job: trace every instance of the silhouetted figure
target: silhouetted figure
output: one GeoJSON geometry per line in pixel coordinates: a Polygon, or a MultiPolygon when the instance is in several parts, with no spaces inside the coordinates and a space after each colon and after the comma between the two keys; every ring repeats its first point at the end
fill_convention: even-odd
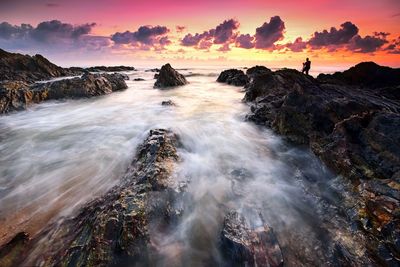
{"type": "Polygon", "coordinates": [[[311,67],[311,62],[308,57],[307,59],[306,57],[306,60],[303,64],[302,74],[303,73],[305,72],[307,76],[308,74],[309,76],[309,71],[311,67]]]}

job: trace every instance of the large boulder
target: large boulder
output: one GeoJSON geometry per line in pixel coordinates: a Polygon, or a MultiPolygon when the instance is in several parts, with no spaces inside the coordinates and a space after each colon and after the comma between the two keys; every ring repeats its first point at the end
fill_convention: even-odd
{"type": "Polygon", "coordinates": [[[176,71],[176,70],[172,68],[170,64],[166,64],[164,65],[163,65],[158,74],[158,75],[154,77],[157,79],[154,85],[155,88],[164,88],[169,87],[180,86],[184,85],[188,83],[184,76],[176,71]]]}
{"type": "Polygon", "coordinates": [[[120,183],[103,196],[90,202],[77,213],[75,217],[51,225],[36,236],[29,238],[26,233],[21,233],[0,249],[0,265],[5,267],[12,266],[154,266],[157,261],[158,251],[152,239],[152,231],[159,234],[166,230],[180,215],[182,211],[174,205],[174,200],[178,195],[183,193],[182,188],[172,182],[171,178],[178,159],[177,148],[177,136],[168,130],[160,129],[150,130],[149,136],[137,150],[135,158],[120,183]]]}
{"type": "Polygon", "coordinates": [[[219,77],[217,78],[217,82],[230,84],[231,85],[239,86],[243,86],[247,84],[249,82],[249,78],[248,77],[242,70],[233,69],[229,69],[220,73],[219,77]]]}
{"type": "MultiPolygon", "coordinates": [[[[400,103],[379,95],[379,79],[374,81],[366,79],[370,69],[366,67],[366,73],[352,69],[344,73],[354,73],[355,77],[328,80],[314,79],[297,71],[285,69],[255,76],[248,85],[244,100],[251,103],[251,112],[247,118],[257,123],[271,128],[296,144],[308,145],[315,154],[334,172],[348,178],[355,186],[358,208],[353,222],[366,232],[370,241],[369,252],[381,265],[397,263],[396,257],[400,252],[398,244],[400,237],[398,232],[392,232],[388,229],[396,228],[400,229],[400,133],[397,126],[400,122],[400,103]]],[[[397,87],[388,90],[388,84],[397,84],[393,76],[390,80],[382,80],[386,92],[393,92],[397,87]]],[[[383,68],[385,73],[397,72],[395,70],[383,68]]],[[[375,73],[375,77],[384,77],[385,75],[375,73]]],[[[358,64],[354,69],[359,69],[358,64]]]]}

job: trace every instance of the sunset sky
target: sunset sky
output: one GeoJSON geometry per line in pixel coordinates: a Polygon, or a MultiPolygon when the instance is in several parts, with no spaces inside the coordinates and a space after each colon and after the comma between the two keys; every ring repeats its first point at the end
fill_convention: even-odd
{"type": "Polygon", "coordinates": [[[61,66],[85,66],[101,64],[110,65],[119,64],[157,66],[168,61],[179,66],[202,65],[241,66],[259,64],[274,67],[298,67],[306,57],[310,57],[314,65],[331,69],[347,67],[361,61],[375,61],[379,64],[400,67],[400,0],[286,0],[205,0],[201,1],[181,0],[176,1],[148,0],[99,0],[93,1],[71,0],[0,0],[0,48],[10,51],[32,54],[40,53],[61,66]]]}

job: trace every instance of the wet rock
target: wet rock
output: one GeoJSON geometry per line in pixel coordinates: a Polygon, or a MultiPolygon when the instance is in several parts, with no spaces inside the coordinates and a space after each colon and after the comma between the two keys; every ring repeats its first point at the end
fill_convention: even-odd
{"type": "Polygon", "coordinates": [[[33,103],[39,103],[46,100],[68,98],[75,98],[99,96],[116,91],[123,90],[127,88],[123,75],[115,73],[116,74],[93,74],[87,73],[80,77],[55,81],[54,82],[40,83],[30,85],[24,82],[14,81],[10,81],[0,82],[0,113],[7,113],[13,111],[23,110],[33,103]]]}
{"type": "Polygon", "coordinates": [[[51,225],[25,244],[22,250],[20,246],[4,247],[0,248],[0,255],[14,255],[18,252],[18,257],[8,257],[10,266],[131,266],[149,266],[157,257],[157,249],[153,244],[151,237],[153,232],[160,233],[170,227],[170,222],[181,214],[174,204],[175,197],[181,193],[182,187],[176,184],[171,177],[176,163],[179,158],[176,149],[178,143],[177,138],[172,132],[162,129],[150,130],[149,137],[139,146],[134,160],[128,169],[121,183],[113,188],[105,195],[87,204],[73,217],[51,225]]]}
{"type": "Polygon", "coordinates": [[[363,223],[360,225],[368,225],[364,230],[370,240],[369,252],[376,258],[380,258],[378,246],[383,243],[392,255],[399,255],[399,250],[393,245],[394,241],[381,233],[381,229],[388,225],[399,227],[399,203],[396,199],[400,191],[400,186],[393,186],[399,184],[400,164],[400,132],[397,126],[400,122],[400,104],[377,93],[381,91],[378,87],[382,84],[386,91],[389,84],[396,84],[396,77],[383,81],[388,73],[394,73],[396,70],[371,64],[360,64],[349,70],[342,73],[340,77],[328,81],[326,77],[313,78],[302,74],[295,70],[286,69],[273,72],[268,72],[255,76],[248,85],[244,100],[251,103],[251,113],[246,117],[255,123],[269,127],[296,144],[308,145],[315,154],[334,172],[350,179],[355,187],[358,209],[358,216],[363,223]],[[379,186],[363,187],[359,184],[379,184],[379,186]],[[366,79],[367,75],[373,75],[373,80],[366,79]],[[377,183],[373,181],[386,181],[377,183]]]}
{"type": "Polygon", "coordinates": [[[168,87],[181,86],[187,84],[187,82],[184,76],[176,71],[176,70],[172,68],[170,64],[164,64],[160,70],[159,74],[155,77],[157,80],[154,85],[155,88],[164,88],[168,87]]]}
{"type": "Polygon", "coordinates": [[[226,83],[232,85],[239,86],[243,86],[247,84],[249,80],[248,76],[241,70],[234,69],[230,69],[222,72],[221,73],[217,79],[217,82],[226,83]]]}
{"type": "Polygon", "coordinates": [[[161,105],[164,106],[175,106],[176,104],[171,100],[165,100],[167,101],[162,101],[161,105]]]}
{"type": "Polygon", "coordinates": [[[30,241],[28,233],[24,232],[20,232],[22,233],[19,233],[11,240],[6,244],[0,248],[0,266],[5,267],[11,267],[15,266],[14,263],[19,262],[19,258],[21,254],[25,251],[27,243],[30,241]]]}
{"type": "Polygon", "coordinates": [[[221,238],[220,248],[221,252],[227,261],[227,266],[271,266],[269,267],[283,266],[283,258],[279,244],[271,228],[264,224],[257,227],[250,227],[248,223],[244,217],[236,211],[232,211],[225,216],[223,227],[221,238]]]}

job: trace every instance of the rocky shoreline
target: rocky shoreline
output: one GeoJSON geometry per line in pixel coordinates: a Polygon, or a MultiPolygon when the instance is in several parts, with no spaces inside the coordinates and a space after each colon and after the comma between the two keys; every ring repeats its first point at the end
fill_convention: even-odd
{"type": "Polygon", "coordinates": [[[124,80],[130,79],[126,75],[118,73],[98,73],[92,74],[88,71],[95,72],[103,71],[106,72],[133,70],[135,68],[122,66],[112,67],[94,67],[85,69],[81,68],[62,68],[52,63],[40,55],[30,56],[13,53],[9,53],[0,49],[0,114],[27,109],[28,105],[48,100],[67,98],[77,98],[99,96],[128,88],[124,80]],[[61,77],[66,77],[65,79],[40,83],[37,81],[48,80],[61,77]],[[70,79],[66,76],[78,76],[70,79]]]}
{"type": "MultiPolygon", "coordinates": [[[[350,205],[343,203],[346,217],[353,222],[355,229],[365,236],[369,259],[380,266],[397,266],[400,262],[400,129],[400,70],[380,66],[371,62],[363,62],[345,71],[329,75],[322,74],[315,78],[290,69],[273,71],[261,65],[244,70],[230,69],[222,72],[216,81],[242,87],[245,93],[243,100],[251,108],[246,120],[268,128],[283,136],[294,145],[309,147],[332,171],[350,181],[352,188],[350,205]]],[[[22,231],[0,249],[0,266],[32,265],[37,266],[118,266],[127,264],[156,265],[162,257],[152,236],[153,231],[159,233],[167,232],[174,228],[184,212],[185,205],[176,201],[185,201],[185,182],[177,184],[172,175],[180,159],[176,149],[181,147],[178,136],[169,130],[156,129],[151,131],[139,148],[121,183],[104,195],[87,204],[72,218],[66,218],[59,223],[53,223],[34,237],[22,231]]],[[[134,71],[134,67],[123,67],[61,68],[39,55],[33,57],[10,53],[0,50],[0,75],[0,114],[26,109],[29,105],[47,100],[94,97],[126,89],[126,74],[106,72],[134,71]],[[66,79],[40,83],[36,82],[59,77],[66,79]]],[[[232,210],[224,216],[219,239],[219,252],[228,264],[236,266],[283,266],[284,256],[272,229],[259,218],[261,225],[251,226],[237,210],[232,210]]],[[[184,76],[167,64],[160,69],[148,70],[156,73],[154,88],[162,89],[182,86],[188,83],[184,76]]],[[[338,248],[337,262],[344,266],[357,265],[338,248]]],[[[161,102],[162,106],[176,106],[172,100],[161,102]]]]}
{"type": "MultiPolygon", "coordinates": [[[[396,266],[400,261],[400,211],[399,207],[400,195],[400,126],[400,70],[383,67],[371,62],[359,64],[344,72],[331,75],[320,74],[316,79],[302,74],[296,70],[286,69],[273,72],[265,68],[255,67],[247,70],[249,82],[245,84],[245,95],[243,100],[250,105],[251,111],[247,116],[248,120],[272,129],[294,144],[307,146],[334,172],[350,179],[354,186],[354,193],[352,197],[356,199],[356,207],[348,207],[348,214],[357,226],[368,237],[368,249],[371,256],[376,262],[385,266],[396,266]]],[[[244,72],[230,71],[232,77],[243,76],[244,72]]]]}

